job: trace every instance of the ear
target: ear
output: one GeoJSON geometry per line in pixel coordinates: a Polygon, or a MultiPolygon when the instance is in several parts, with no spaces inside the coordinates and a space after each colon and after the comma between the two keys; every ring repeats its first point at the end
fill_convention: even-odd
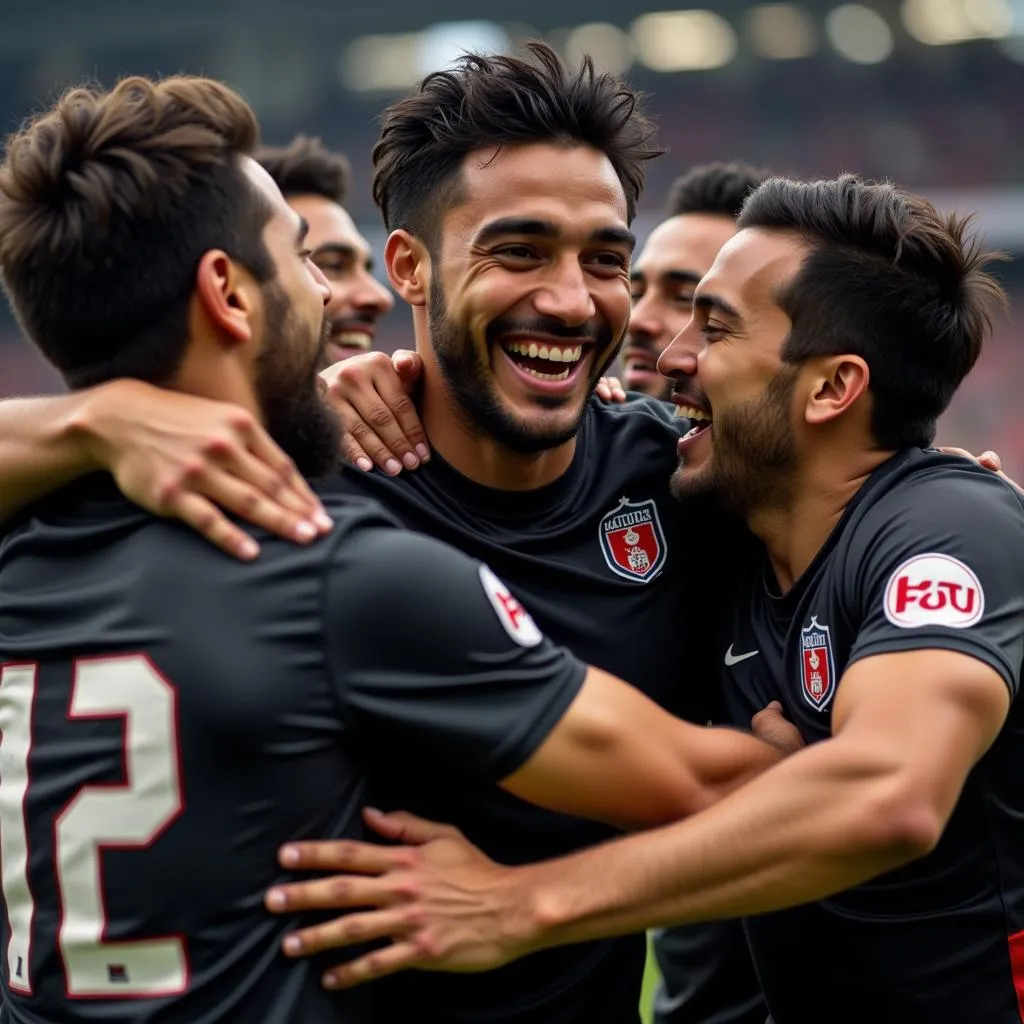
{"type": "Polygon", "coordinates": [[[212,323],[227,339],[245,343],[253,339],[252,319],[258,308],[257,302],[258,286],[221,250],[211,250],[204,253],[197,268],[196,283],[197,296],[205,314],[212,323]]]}
{"type": "Polygon", "coordinates": [[[431,266],[429,254],[421,240],[404,230],[400,229],[391,233],[385,245],[384,258],[389,280],[396,291],[406,302],[413,306],[425,306],[429,292],[430,272],[431,266]]]}
{"type": "Polygon", "coordinates": [[[830,422],[847,413],[869,388],[870,376],[868,365],[861,357],[852,355],[841,355],[820,362],[814,369],[804,415],[807,423],[815,425],[830,422]]]}

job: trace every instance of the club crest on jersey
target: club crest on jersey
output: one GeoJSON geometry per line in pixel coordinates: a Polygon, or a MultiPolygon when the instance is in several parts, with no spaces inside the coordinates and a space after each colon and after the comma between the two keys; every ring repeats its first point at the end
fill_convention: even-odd
{"type": "Polygon", "coordinates": [[[834,694],[836,685],[834,661],[829,627],[818,623],[816,616],[812,616],[810,623],[801,630],[801,653],[802,689],[804,697],[811,706],[820,711],[826,707],[834,694]]]}
{"type": "Polygon", "coordinates": [[[654,499],[649,499],[639,502],[632,502],[623,497],[617,506],[603,517],[599,526],[599,535],[602,552],[610,569],[619,576],[646,583],[662,569],[667,553],[667,546],[654,499]]]}

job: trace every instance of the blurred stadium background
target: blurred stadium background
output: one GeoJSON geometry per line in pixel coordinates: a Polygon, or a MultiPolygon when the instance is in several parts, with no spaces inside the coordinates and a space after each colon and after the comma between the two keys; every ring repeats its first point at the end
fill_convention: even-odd
{"type": "MultiPolygon", "coordinates": [[[[517,0],[507,3],[455,0],[195,0],[125,5],[119,0],[21,0],[3,5],[0,39],[0,103],[7,132],[66,86],[87,77],[109,85],[125,73],[204,72],[238,86],[255,105],[268,143],[285,142],[300,129],[349,154],[355,174],[349,210],[378,250],[384,238],[369,192],[371,147],[381,106],[463,49],[506,49],[529,37],[545,37],[571,58],[590,51],[601,66],[624,73],[649,94],[670,154],[653,165],[638,225],[641,238],[655,222],[670,180],[691,164],[712,159],[741,158],[799,176],[832,175],[844,169],[895,180],[930,195],[941,206],[975,211],[989,243],[1019,255],[1024,247],[1024,0],[868,0],[855,4],[818,0],[784,3],[719,0],[663,0],[659,11],[635,0],[517,0]]],[[[1017,395],[1024,378],[1024,266],[1010,262],[1000,271],[1016,302],[1010,316],[1001,318],[991,345],[943,424],[941,439],[975,449],[996,448],[1016,478],[1024,480],[1024,407],[1017,395]]],[[[0,315],[0,395],[54,390],[57,380],[22,340],[5,309],[0,315]]],[[[381,343],[390,348],[409,343],[408,317],[400,308],[383,325],[381,343]]]]}

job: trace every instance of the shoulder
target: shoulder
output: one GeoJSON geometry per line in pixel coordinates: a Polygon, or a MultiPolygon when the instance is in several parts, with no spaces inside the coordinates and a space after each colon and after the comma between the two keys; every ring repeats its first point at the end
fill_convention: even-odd
{"type": "Polygon", "coordinates": [[[661,438],[680,435],[687,421],[675,416],[674,407],[670,403],[632,392],[625,403],[607,403],[592,395],[588,414],[597,428],[614,431],[644,433],[661,438]]]}
{"type": "Polygon", "coordinates": [[[688,422],[675,416],[670,404],[642,396],[623,404],[607,404],[592,396],[585,418],[581,435],[587,459],[600,462],[603,467],[629,466],[631,476],[654,472],[667,475],[677,463],[676,444],[688,422]]]}
{"type": "Polygon", "coordinates": [[[426,535],[406,528],[370,499],[346,499],[340,516],[337,506],[326,505],[328,514],[336,517],[326,568],[334,591],[362,604],[386,608],[422,608],[426,602],[443,602],[468,581],[479,586],[479,563],[450,545],[426,535]]]}
{"type": "Polygon", "coordinates": [[[353,467],[336,476],[329,484],[316,488],[327,513],[335,523],[335,533],[344,533],[378,527],[402,528],[403,524],[382,502],[381,498],[387,494],[380,489],[374,476],[353,467]]]}
{"type": "Polygon", "coordinates": [[[871,536],[881,534],[910,539],[937,534],[955,533],[968,543],[984,543],[995,538],[985,536],[994,529],[998,537],[1019,535],[1024,529],[1024,501],[1017,490],[996,474],[966,459],[935,452],[911,452],[902,465],[889,474],[876,495],[870,497],[856,525],[861,544],[868,542],[871,536]]]}
{"type": "Polygon", "coordinates": [[[1015,489],[993,473],[964,459],[925,452],[913,455],[886,480],[884,492],[875,496],[849,534],[843,578],[856,583],[861,599],[873,604],[883,592],[887,616],[895,625],[920,626],[927,621],[961,627],[977,620],[986,602],[993,608],[1017,607],[1024,573],[1024,504],[1015,489]],[[973,614],[954,615],[957,599],[965,601],[974,593],[973,614]]]}

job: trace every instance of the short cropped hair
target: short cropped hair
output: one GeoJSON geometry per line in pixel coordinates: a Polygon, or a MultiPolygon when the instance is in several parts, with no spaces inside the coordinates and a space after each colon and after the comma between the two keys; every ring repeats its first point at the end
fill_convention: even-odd
{"type": "Polygon", "coordinates": [[[108,91],[88,86],[67,91],[51,110],[36,117],[8,140],[0,172],[0,275],[22,328],[73,388],[124,376],[162,383],[174,376],[188,343],[188,313],[199,260],[210,249],[222,249],[262,281],[274,276],[274,266],[261,238],[271,207],[244,174],[240,160],[254,150],[259,132],[253,111],[237,93],[217,81],[194,77],[173,77],[158,81],[132,76],[108,91]]]}
{"type": "Polygon", "coordinates": [[[427,75],[416,92],[385,109],[379,139],[373,150],[374,174],[373,193],[389,230],[403,228],[433,245],[441,216],[459,201],[462,166],[466,155],[485,147],[541,143],[588,146],[605,153],[614,168],[625,193],[629,221],[633,219],[643,183],[645,162],[661,152],[654,144],[655,127],[642,110],[640,96],[615,76],[597,73],[588,56],[575,71],[569,71],[553,49],[540,42],[528,44],[528,60],[506,55],[466,55],[451,69],[427,75]]]}
{"type": "Polygon", "coordinates": [[[1006,294],[985,267],[1002,254],[984,251],[969,231],[969,218],[940,214],[928,200],[887,183],[870,183],[848,174],[834,180],[800,182],[779,178],[770,179],[749,196],[737,227],[792,231],[803,237],[812,248],[797,274],[777,299],[793,325],[781,355],[791,364],[822,355],[857,354],[868,363],[873,401],[873,432],[880,447],[887,450],[932,444],[938,419],[977,360],[991,325],[992,308],[1006,305],[1006,294]]]}
{"type": "Polygon", "coordinates": [[[666,209],[666,216],[671,217],[686,214],[711,214],[737,218],[749,194],[771,176],[771,171],[741,162],[715,162],[693,167],[675,180],[670,189],[666,209]]]}
{"type": "Polygon", "coordinates": [[[343,206],[349,190],[351,174],[349,161],[344,155],[327,149],[319,138],[299,134],[286,146],[275,147],[263,146],[255,154],[257,160],[272,176],[285,197],[307,194],[319,196],[343,206]]]}

